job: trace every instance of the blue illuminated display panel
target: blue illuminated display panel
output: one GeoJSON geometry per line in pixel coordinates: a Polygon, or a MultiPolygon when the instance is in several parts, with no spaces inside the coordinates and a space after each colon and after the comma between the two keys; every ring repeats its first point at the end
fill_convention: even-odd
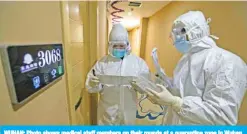
{"type": "Polygon", "coordinates": [[[10,67],[12,72],[13,81],[15,89],[17,101],[20,102],[24,100],[45,86],[49,84],[60,77],[64,74],[64,60],[63,53],[62,44],[56,44],[52,45],[41,45],[19,46],[9,46],[7,49],[9,60],[10,67]]]}

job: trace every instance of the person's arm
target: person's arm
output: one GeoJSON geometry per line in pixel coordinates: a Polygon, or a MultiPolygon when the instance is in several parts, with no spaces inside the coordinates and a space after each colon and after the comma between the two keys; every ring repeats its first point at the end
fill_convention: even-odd
{"type": "Polygon", "coordinates": [[[102,74],[100,67],[100,65],[99,60],[91,69],[87,75],[86,84],[85,82],[86,88],[87,88],[89,93],[96,93],[101,91],[103,87],[102,84],[98,83],[99,84],[91,84],[91,81],[93,77],[96,77],[96,75],[102,74]]]}
{"type": "MultiPolygon", "coordinates": [[[[238,112],[244,95],[246,90],[245,88],[246,84],[246,71],[242,66],[231,63],[229,64],[223,64],[218,70],[211,74],[210,73],[208,78],[206,78],[206,87],[202,98],[199,96],[187,96],[182,98],[183,102],[180,112],[178,112],[180,118],[184,124],[188,123],[207,125],[205,124],[223,125],[227,124],[228,125],[233,125],[237,124],[238,116],[238,112]]],[[[190,89],[185,89],[188,90],[190,89]]]]}

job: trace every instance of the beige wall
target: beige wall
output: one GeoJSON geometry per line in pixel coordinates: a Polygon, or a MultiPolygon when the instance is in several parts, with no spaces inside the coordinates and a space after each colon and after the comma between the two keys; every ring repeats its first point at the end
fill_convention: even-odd
{"type": "MultiPolygon", "coordinates": [[[[9,44],[27,44],[50,43],[61,43],[62,41],[61,17],[60,12],[60,6],[59,2],[0,2],[0,45],[9,44]]],[[[17,111],[13,111],[8,90],[6,83],[2,62],[0,60],[0,105],[1,109],[0,116],[0,125],[7,124],[64,124],[69,124],[69,118],[66,95],[66,76],[64,75],[61,80],[28,103],[22,107],[17,111]]]]}
{"type": "MultiPolygon", "coordinates": [[[[108,37],[109,37],[113,24],[112,24],[112,20],[110,19],[110,17],[107,18],[108,21],[108,37]]],[[[110,15],[107,15],[110,16],[110,15]]],[[[110,39],[108,38],[108,39],[110,39]]]]}
{"type": "Polygon", "coordinates": [[[132,32],[130,31],[128,31],[128,35],[129,43],[132,44],[132,32]]]}
{"type": "Polygon", "coordinates": [[[107,16],[106,1],[98,1],[98,7],[97,14],[98,18],[97,19],[98,23],[97,24],[98,30],[97,34],[98,40],[98,49],[97,47],[98,51],[98,59],[106,55],[107,55],[107,43],[108,37],[107,20],[107,16]]]}
{"type": "Polygon", "coordinates": [[[145,50],[147,35],[148,22],[149,18],[143,18],[141,19],[140,32],[140,56],[141,58],[145,58],[145,50]]]}
{"type": "Polygon", "coordinates": [[[137,55],[138,57],[140,54],[140,28],[138,27],[136,28],[135,28],[128,32],[129,34],[129,39],[131,47],[132,50],[131,50],[133,54],[137,55]]]}
{"type": "MultiPolygon", "coordinates": [[[[247,47],[245,38],[247,34],[247,18],[246,14],[247,10],[247,2],[171,2],[171,3],[158,12],[156,14],[149,18],[146,43],[146,51],[145,59],[150,67],[152,71],[154,71],[154,67],[151,60],[150,54],[153,47],[157,47],[161,66],[165,69],[167,74],[171,76],[176,65],[181,56],[181,55],[169,41],[169,35],[173,21],[180,15],[190,10],[199,10],[203,11],[206,17],[211,17],[212,21],[210,24],[211,29],[211,33],[221,38],[217,41],[217,45],[232,52],[238,55],[247,62],[247,52],[246,54],[247,47]]],[[[247,110],[247,104],[246,100],[245,100],[240,113],[239,123],[243,124],[247,124],[247,118],[244,117],[244,114],[247,110]]]]}

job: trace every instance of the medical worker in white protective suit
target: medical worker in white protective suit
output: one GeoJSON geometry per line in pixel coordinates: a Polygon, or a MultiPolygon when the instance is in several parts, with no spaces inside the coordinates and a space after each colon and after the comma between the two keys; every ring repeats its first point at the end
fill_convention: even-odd
{"type": "Polygon", "coordinates": [[[158,85],[163,91],[158,93],[152,89],[147,89],[150,95],[149,99],[157,103],[165,106],[169,106],[164,122],[166,124],[184,124],[186,125],[191,124],[214,125],[233,125],[237,124],[238,118],[238,114],[241,103],[246,91],[247,73],[246,63],[238,56],[230,52],[218,47],[212,38],[218,38],[209,34],[210,33],[208,24],[210,20],[206,20],[202,12],[198,11],[190,11],[182,15],[175,20],[172,28],[171,37],[175,46],[183,55],[174,71],[174,77],[171,81],[172,85],[166,89],[163,85],[158,85]]]}
{"type": "Polygon", "coordinates": [[[135,125],[137,105],[136,104],[137,98],[137,94],[134,89],[132,89],[131,85],[124,85],[120,86],[116,85],[102,85],[99,80],[100,79],[95,76],[100,75],[105,75],[128,76],[137,76],[142,73],[147,74],[149,73],[149,69],[145,61],[138,57],[130,53],[130,46],[128,38],[128,33],[126,29],[120,24],[114,24],[109,37],[109,55],[105,56],[98,61],[94,66],[89,73],[86,81],[86,85],[90,93],[95,93],[100,92],[100,99],[98,107],[97,115],[98,121],[98,125],[135,125]]]}

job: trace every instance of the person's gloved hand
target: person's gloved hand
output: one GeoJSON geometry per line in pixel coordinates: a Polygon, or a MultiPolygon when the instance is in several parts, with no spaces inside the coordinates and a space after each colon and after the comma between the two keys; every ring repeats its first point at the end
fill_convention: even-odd
{"type": "Polygon", "coordinates": [[[91,76],[90,78],[89,85],[92,87],[98,87],[100,84],[99,78],[95,76],[91,76]]]}
{"type": "Polygon", "coordinates": [[[146,88],[146,89],[148,92],[148,94],[150,101],[154,102],[161,105],[168,106],[172,106],[173,109],[178,112],[179,111],[180,111],[183,101],[180,97],[174,96],[167,90],[164,86],[157,84],[158,87],[162,89],[162,91],[160,92],[156,92],[156,91],[149,88],[146,88]]]}

